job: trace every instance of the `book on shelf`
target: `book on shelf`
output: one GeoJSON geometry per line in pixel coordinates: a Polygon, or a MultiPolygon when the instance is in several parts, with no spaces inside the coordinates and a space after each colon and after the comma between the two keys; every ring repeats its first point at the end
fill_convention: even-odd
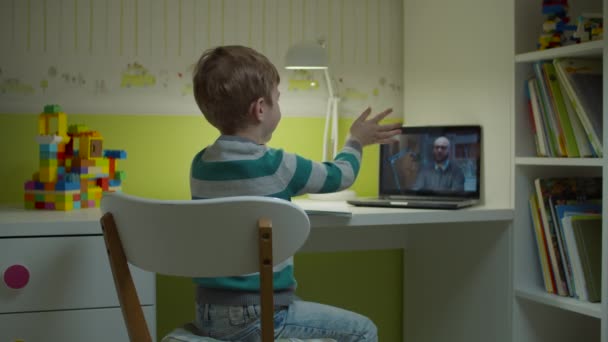
{"type": "Polygon", "coordinates": [[[593,157],[593,153],[591,144],[584,129],[580,120],[569,99],[564,85],[566,81],[561,72],[557,72],[558,83],[561,91],[562,96],[564,97],[564,103],[565,109],[569,118],[576,143],[579,152],[579,156],[584,158],[593,157]]]}
{"type": "Polygon", "coordinates": [[[586,289],[586,283],[583,276],[580,255],[574,236],[572,225],[572,217],[575,215],[592,215],[596,216],[601,214],[601,204],[589,202],[580,203],[556,205],[555,210],[561,233],[563,242],[563,254],[566,255],[566,267],[570,274],[569,274],[573,289],[573,296],[579,299],[589,301],[586,289]]]}
{"type": "Polygon", "coordinates": [[[602,231],[601,216],[597,215],[578,215],[572,217],[572,227],[580,255],[582,268],[586,286],[588,301],[593,302],[599,302],[601,299],[601,281],[602,243],[602,231]]]}
{"type": "Polygon", "coordinates": [[[602,123],[602,61],[597,59],[563,58],[550,61],[540,61],[533,64],[533,76],[526,80],[525,88],[532,131],[536,148],[537,156],[558,157],[602,157],[602,123]]]}
{"type": "Polygon", "coordinates": [[[538,200],[538,206],[540,213],[540,219],[547,244],[550,265],[554,279],[556,289],[556,293],[562,296],[575,296],[574,284],[571,278],[571,273],[568,268],[568,262],[564,247],[563,235],[554,206],[558,204],[566,204],[592,202],[601,200],[601,192],[602,182],[601,178],[595,177],[573,177],[569,178],[538,178],[534,180],[535,194],[538,200]]]}
{"type": "Polygon", "coordinates": [[[558,140],[563,147],[566,157],[580,157],[579,152],[570,118],[565,105],[564,98],[562,95],[556,70],[553,63],[545,62],[542,66],[545,79],[548,84],[548,90],[550,95],[551,105],[559,127],[558,136],[558,140]]]}
{"type": "Polygon", "coordinates": [[[562,74],[562,78],[565,80],[564,85],[568,99],[577,114],[591,144],[595,156],[602,157],[603,115],[602,105],[603,97],[603,80],[602,61],[598,59],[570,58],[565,58],[561,59],[556,59],[554,63],[557,72],[562,74]]]}
{"type": "Polygon", "coordinates": [[[533,226],[534,234],[538,252],[539,262],[541,267],[545,289],[549,293],[556,294],[556,287],[553,273],[550,264],[547,246],[547,242],[543,230],[537,198],[535,194],[532,194],[529,200],[530,210],[533,226]]]}
{"type": "Polygon", "coordinates": [[[535,140],[535,144],[538,156],[544,156],[542,157],[550,156],[550,153],[548,149],[549,143],[547,139],[547,130],[543,117],[541,105],[538,94],[538,81],[533,77],[528,79],[526,85],[526,92],[527,96],[530,120],[535,140]]]}
{"type": "Polygon", "coordinates": [[[565,157],[566,155],[564,142],[560,140],[560,130],[559,123],[553,109],[547,80],[543,71],[542,62],[535,62],[533,67],[540,91],[538,92],[544,120],[547,130],[551,154],[554,157],[565,157]]]}

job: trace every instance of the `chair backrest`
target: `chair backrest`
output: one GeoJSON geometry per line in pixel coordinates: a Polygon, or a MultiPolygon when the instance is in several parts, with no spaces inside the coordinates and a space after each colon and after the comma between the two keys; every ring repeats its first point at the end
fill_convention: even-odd
{"type": "Polygon", "coordinates": [[[193,277],[215,277],[240,275],[259,271],[258,220],[263,217],[272,221],[273,257],[274,266],[293,255],[304,243],[309,235],[310,223],[307,215],[302,209],[288,201],[274,198],[253,196],[243,196],[201,200],[158,200],[146,199],[117,192],[104,194],[101,204],[102,213],[112,213],[127,260],[132,264],[147,271],[169,275],[193,277]]]}
{"type": "Polygon", "coordinates": [[[262,341],[273,341],[273,273],[272,266],[281,263],[294,254],[306,242],[310,229],[310,223],[307,215],[302,209],[288,201],[267,197],[247,196],[202,200],[154,200],[118,193],[106,193],[101,202],[102,215],[101,222],[113,277],[130,340],[136,342],[152,342],[127,262],[145,270],[161,274],[192,277],[211,277],[232,276],[260,272],[261,314],[262,341]]]}

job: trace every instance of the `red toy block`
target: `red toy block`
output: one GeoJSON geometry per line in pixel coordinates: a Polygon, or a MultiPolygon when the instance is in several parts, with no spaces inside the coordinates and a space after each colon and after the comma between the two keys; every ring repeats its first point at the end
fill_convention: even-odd
{"type": "Polygon", "coordinates": [[[97,185],[102,188],[103,191],[108,191],[109,187],[109,179],[107,178],[101,178],[97,180],[97,185]]]}
{"type": "Polygon", "coordinates": [[[109,179],[114,179],[115,175],[116,165],[116,160],[113,158],[109,158],[109,179]]]}

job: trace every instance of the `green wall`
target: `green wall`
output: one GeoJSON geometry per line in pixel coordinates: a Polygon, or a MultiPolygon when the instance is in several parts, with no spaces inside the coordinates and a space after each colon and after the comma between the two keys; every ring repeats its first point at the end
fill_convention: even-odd
{"type": "MultiPolygon", "coordinates": [[[[127,175],[123,191],[141,196],[163,199],[189,199],[188,171],[191,159],[196,152],[217,138],[218,132],[204,121],[202,116],[103,115],[73,115],[68,113],[68,124],[85,124],[91,129],[97,130],[104,136],[104,149],[125,149],[128,154],[128,159],[119,162],[118,168],[126,171],[127,175]]],[[[402,303],[403,255],[401,250],[325,253],[303,253],[296,256],[296,275],[299,284],[298,295],[305,300],[316,301],[349,309],[368,316],[378,325],[380,341],[402,341],[402,303]]],[[[0,116],[0,144],[4,151],[0,171],[0,203],[20,203],[23,197],[23,184],[38,168],[38,147],[34,139],[37,131],[37,115],[23,114],[8,115],[4,114],[0,116]]],[[[157,335],[162,336],[173,328],[193,318],[194,311],[192,283],[187,279],[157,276],[157,335]]],[[[288,118],[283,118],[269,145],[282,148],[316,160],[321,159],[323,118],[288,118]]],[[[377,188],[378,147],[373,145],[364,149],[364,159],[359,177],[352,188],[361,196],[375,195],[377,188]]],[[[350,120],[343,120],[340,127],[343,133],[348,131],[350,120]]]]}

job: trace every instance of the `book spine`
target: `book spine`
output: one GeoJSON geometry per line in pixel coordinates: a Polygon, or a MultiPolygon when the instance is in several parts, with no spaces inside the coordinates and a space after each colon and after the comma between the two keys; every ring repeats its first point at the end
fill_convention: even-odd
{"type": "Polygon", "coordinates": [[[565,282],[564,272],[560,258],[557,243],[557,238],[548,214],[549,209],[545,206],[545,198],[543,195],[543,191],[541,183],[541,179],[536,179],[535,182],[536,193],[538,200],[539,210],[541,214],[541,218],[547,242],[549,254],[555,280],[558,295],[567,296],[568,294],[567,286],[565,282]]]}
{"type": "Polygon", "coordinates": [[[542,114],[539,107],[539,100],[537,91],[537,82],[535,78],[528,79],[527,88],[528,93],[530,110],[532,115],[532,120],[534,128],[534,132],[536,140],[537,148],[537,155],[545,157],[548,156],[546,134],[546,130],[545,125],[542,118],[542,114]]]}
{"type": "Polygon", "coordinates": [[[576,290],[576,294],[578,299],[588,301],[588,296],[587,294],[586,285],[582,271],[582,266],[580,256],[577,245],[575,240],[572,226],[571,217],[565,216],[562,220],[562,226],[564,233],[566,247],[569,251],[571,256],[572,267],[573,277],[575,282],[576,290]]]}
{"type": "Polygon", "coordinates": [[[577,95],[572,85],[568,71],[566,71],[568,60],[560,60],[558,63],[558,71],[563,73],[565,77],[564,87],[570,100],[572,106],[577,114],[580,121],[587,135],[587,137],[591,144],[595,156],[599,157],[603,157],[603,149],[601,141],[596,135],[593,127],[584,110],[581,105],[577,95]]]}
{"type": "Polygon", "coordinates": [[[541,106],[545,122],[547,123],[547,129],[549,144],[551,151],[551,156],[554,157],[564,156],[564,153],[560,149],[559,143],[557,139],[558,135],[558,130],[552,110],[547,90],[546,83],[544,80],[544,75],[542,71],[542,63],[536,62],[533,67],[536,76],[538,87],[538,92],[541,106]]]}
{"type": "Polygon", "coordinates": [[[538,208],[536,195],[532,194],[530,197],[529,203],[533,224],[533,228],[537,245],[540,266],[542,271],[545,290],[549,293],[555,294],[555,284],[550,264],[549,263],[549,257],[547,253],[546,239],[545,239],[539,215],[540,215],[538,208]]]}
{"type": "Polygon", "coordinates": [[[564,237],[563,230],[561,224],[561,220],[559,219],[555,209],[556,204],[553,197],[549,197],[549,205],[551,213],[552,221],[555,231],[561,261],[563,266],[564,274],[568,291],[570,297],[576,297],[576,289],[574,281],[572,274],[572,270],[571,266],[570,257],[564,241],[564,237]]]}
{"type": "Polygon", "coordinates": [[[560,128],[560,141],[565,145],[566,155],[569,157],[578,157],[580,156],[578,148],[571,123],[564,103],[564,99],[561,92],[558,79],[554,65],[551,63],[546,63],[542,65],[547,78],[553,106],[560,128]]]}
{"type": "Polygon", "coordinates": [[[593,157],[593,149],[585,131],[577,114],[572,105],[572,100],[566,89],[566,77],[559,66],[559,59],[555,59],[553,63],[555,68],[561,93],[564,99],[564,104],[570,120],[579,152],[580,157],[593,157]]]}

